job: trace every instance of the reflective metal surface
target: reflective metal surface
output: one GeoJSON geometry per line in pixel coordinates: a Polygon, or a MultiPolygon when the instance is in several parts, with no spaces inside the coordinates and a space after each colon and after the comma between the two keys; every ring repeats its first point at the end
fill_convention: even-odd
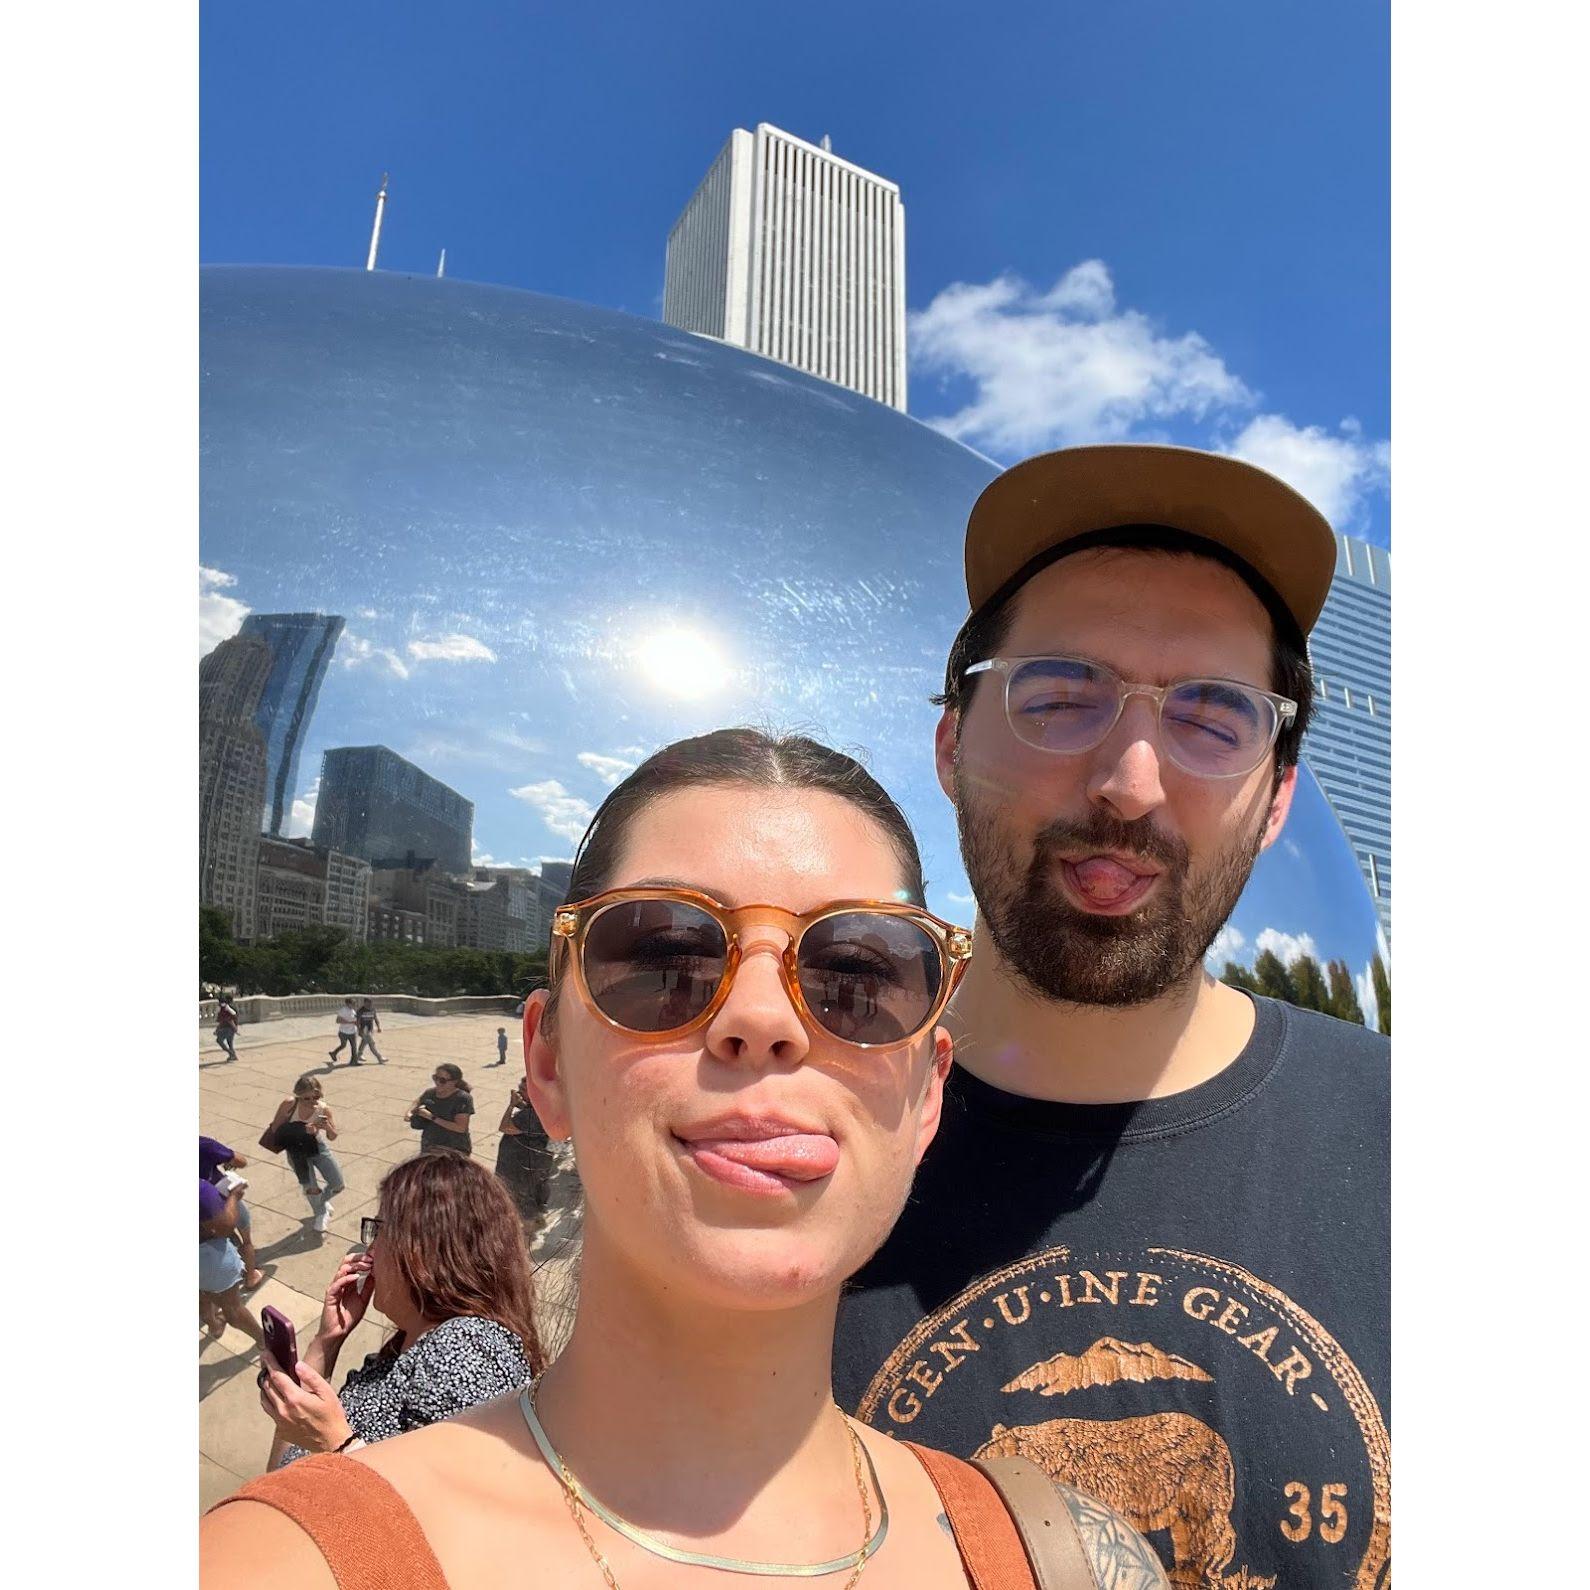
{"type": "MultiPolygon", "coordinates": [[[[304,739],[295,831],[303,833],[323,750],[384,743],[475,803],[475,851],[510,866],[569,854],[590,810],[621,771],[659,742],[740,721],[800,730],[857,750],[909,813],[922,845],[934,911],[967,923],[972,915],[951,814],[932,773],[932,732],[946,648],[965,611],[959,552],[967,512],[995,465],[888,407],[740,351],[632,316],[514,290],[382,272],[212,267],[202,271],[202,563],[207,567],[212,641],[242,613],[324,611],[348,620],[304,739]]],[[[1262,861],[1232,923],[1248,961],[1266,930],[1299,939],[1363,972],[1377,940],[1374,911],[1344,838],[1316,785],[1306,777],[1284,839],[1262,861]]]]}

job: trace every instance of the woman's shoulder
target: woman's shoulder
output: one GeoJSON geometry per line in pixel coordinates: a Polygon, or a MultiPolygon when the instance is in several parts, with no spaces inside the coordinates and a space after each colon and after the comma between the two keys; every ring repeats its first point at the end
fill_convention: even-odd
{"type": "Polygon", "coordinates": [[[518,1334],[497,1320],[479,1316],[459,1315],[438,1324],[416,1343],[414,1351],[419,1359],[455,1361],[461,1356],[490,1359],[495,1362],[521,1363],[525,1361],[524,1345],[518,1334]]]}

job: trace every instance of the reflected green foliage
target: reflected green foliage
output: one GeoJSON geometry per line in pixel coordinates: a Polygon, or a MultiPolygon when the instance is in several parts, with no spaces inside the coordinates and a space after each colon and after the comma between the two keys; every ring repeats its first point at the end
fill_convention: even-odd
{"type": "MultiPolygon", "coordinates": [[[[1257,956],[1252,969],[1227,961],[1220,980],[1231,986],[1362,1025],[1367,1023],[1347,962],[1335,959],[1323,968],[1317,958],[1301,954],[1288,965],[1268,949],[1257,956]]],[[[1376,955],[1370,965],[1380,1012],[1379,1031],[1390,1035],[1390,980],[1381,957],[1376,955]]]]}
{"type": "Polygon", "coordinates": [[[240,995],[361,992],[406,993],[432,998],[459,995],[521,994],[545,981],[546,955],[459,948],[435,948],[392,942],[356,943],[339,928],[318,926],[283,934],[271,940],[243,946],[233,939],[224,911],[200,908],[200,984],[224,986],[240,995]]]}
{"type": "Polygon", "coordinates": [[[1377,953],[1372,959],[1370,968],[1379,1012],[1379,1031],[1389,1036],[1391,1031],[1391,991],[1388,971],[1381,956],[1377,953]]]}

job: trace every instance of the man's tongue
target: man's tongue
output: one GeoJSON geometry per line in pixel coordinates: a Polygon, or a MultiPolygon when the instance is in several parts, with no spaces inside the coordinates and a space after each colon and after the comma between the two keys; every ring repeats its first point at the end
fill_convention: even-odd
{"type": "Polygon", "coordinates": [[[1140,882],[1140,876],[1114,860],[1104,857],[1094,857],[1072,864],[1072,872],[1081,893],[1087,898],[1102,904],[1110,904],[1140,882]]]}

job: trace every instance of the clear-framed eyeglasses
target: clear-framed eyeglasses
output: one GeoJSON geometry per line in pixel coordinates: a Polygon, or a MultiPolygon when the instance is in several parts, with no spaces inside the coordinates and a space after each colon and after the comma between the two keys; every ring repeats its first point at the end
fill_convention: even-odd
{"type": "Polygon", "coordinates": [[[1040,750],[1061,755],[1084,754],[1100,746],[1114,729],[1131,695],[1147,696],[1156,704],[1159,742],[1168,758],[1183,771],[1203,778],[1234,778],[1249,774],[1267,757],[1283,726],[1297,717],[1297,702],[1234,680],[1195,677],[1157,686],[1125,681],[1109,667],[1087,659],[1055,654],[1038,657],[995,657],[971,665],[962,679],[990,671],[1003,675],[1005,716],[1017,739],[1040,750]]]}

